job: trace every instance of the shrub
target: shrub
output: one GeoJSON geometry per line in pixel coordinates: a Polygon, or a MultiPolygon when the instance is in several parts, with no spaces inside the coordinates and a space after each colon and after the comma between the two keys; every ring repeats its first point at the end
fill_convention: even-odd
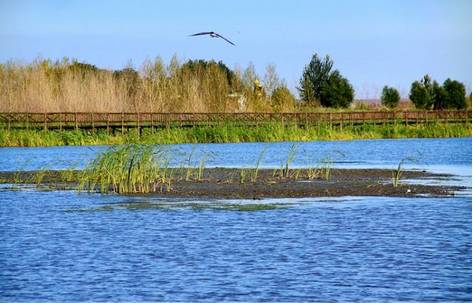
{"type": "Polygon", "coordinates": [[[275,89],[274,90],[271,97],[273,110],[276,112],[289,112],[294,110],[296,102],[295,98],[290,91],[286,86],[280,86],[275,89]]]}
{"type": "Polygon", "coordinates": [[[399,93],[396,89],[392,87],[384,86],[381,97],[382,105],[383,105],[390,108],[394,108],[398,106],[399,105],[400,97],[399,93]]]}

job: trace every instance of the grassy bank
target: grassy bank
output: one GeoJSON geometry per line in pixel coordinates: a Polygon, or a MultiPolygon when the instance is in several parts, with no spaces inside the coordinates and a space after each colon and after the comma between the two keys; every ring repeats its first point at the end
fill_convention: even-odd
{"type": "Polygon", "coordinates": [[[174,127],[159,129],[142,129],[140,136],[135,128],[121,133],[120,131],[108,134],[105,130],[90,131],[82,130],[49,131],[37,130],[12,130],[0,129],[0,146],[7,147],[30,146],[90,145],[136,143],[151,144],[196,143],[252,142],[300,141],[323,140],[344,140],[390,138],[431,138],[464,137],[471,136],[471,123],[432,123],[406,126],[402,124],[390,125],[375,125],[369,124],[352,126],[347,124],[342,128],[338,126],[323,125],[304,127],[292,125],[283,125],[279,123],[272,123],[248,127],[231,124],[225,124],[187,128],[174,127]]]}

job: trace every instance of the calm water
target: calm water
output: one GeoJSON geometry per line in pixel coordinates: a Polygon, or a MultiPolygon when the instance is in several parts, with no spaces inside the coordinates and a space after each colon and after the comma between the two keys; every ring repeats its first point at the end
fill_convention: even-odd
{"type": "MultiPolygon", "coordinates": [[[[38,191],[30,189],[14,191],[3,188],[0,193],[0,301],[265,301],[390,300],[471,301],[471,189],[453,198],[425,198],[347,197],[332,199],[277,199],[258,201],[231,200],[223,201],[207,201],[92,194],[77,194],[71,191],[38,191]],[[237,205],[255,203],[274,205],[274,209],[259,211],[239,211],[237,205]]],[[[461,176],[448,181],[471,186],[471,138],[460,139],[351,141],[347,142],[316,142],[300,144],[299,150],[320,155],[326,153],[343,154],[336,166],[391,167],[407,154],[415,153],[421,156],[413,166],[456,173],[461,176]]],[[[25,169],[40,167],[57,156],[54,166],[68,166],[74,161],[84,163],[101,147],[89,148],[0,149],[0,170],[10,170],[21,166],[25,169]],[[28,155],[29,163],[24,162],[23,155],[28,155]]],[[[264,144],[198,145],[215,154],[211,164],[217,166],[251,165],[264,144]]],[[[290,143],[269,144],[265,166],[278,166],[290,143]]],[[[302,155],[294,164],[302,166],[305,160],[302,155]]],[[[182,145],[179,150],[191,150],[192,146],[182,145]]]]}
{"type": "MultiPolygon", "coordinates": [[[[337,167],[392,167],[397,166],[400,160],[407,157],[413,158],[414,162],[408,162],[407,166],[418,168],[443,169],[453,169],[457,171],[471,166],[471,138],[451,138],[449,139],[420,139],[370,140],[303,142],[298,143],[297,154],[292,166],[298,167],[316,163],[323,158],[330,157],[337,167]]],[[[263,160],[262,166],[269,167],[278,167],[287,159],[288,151],[293,143],[288,142],[272,143],[199,144],[182,144],[165,146],[178,159],[182,159],[195,148],[193,164],[197,164],[204,154],[208,155],[206,167],[231,167],[254,166],[262,150],[266,147],[267,151],[266,156],[263,160]]],[[[11,148],[0,148],[0,171],[12,170],[53,169],[61,169],[71,167],[82,168],[101,151],[105,150],[107,146],[65,146],[65,147],[11,148]]]]}

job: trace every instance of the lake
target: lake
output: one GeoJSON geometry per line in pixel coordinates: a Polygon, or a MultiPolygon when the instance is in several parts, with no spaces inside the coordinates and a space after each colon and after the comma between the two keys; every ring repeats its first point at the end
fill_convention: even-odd
{"type": "MultiPolygon", "coordinates": [[[[232,200],[166,199],[155,196],[127,196],[77,193],[73,191],[42,191],[31,188],[16,191],[4,186],[0,190],[0,299],[7,302],[20,301],[334,301],[388,301],[471,301],[471,138],[439,139],[366,140],[299,143],[293,166],[300,167],[329,156],[337,167],[364,168],[395,168],[402,158],[411,157],[406,167],[455,174],[453,179],[436,181],[465,186],[469,189],[447,198],[420,197],[416,198],[360,197],[247,200],[232,200]],[[256,203],[278,205],[275,209],[256,211],[237,211],[232,205],[256,203]]],[[[267,151],[262,167],[279,167],[286,157],[293,142],[275,143],[203,144],[165,146],[178,155],[195,150],[195,161],[208,154],[207,166],[241,167],[254,165],[261,151],[266,147],[267,151]]],[[[0,148],[0,170],[60,169],[73,166],[81,168],[105,147],[0,148]]]]}

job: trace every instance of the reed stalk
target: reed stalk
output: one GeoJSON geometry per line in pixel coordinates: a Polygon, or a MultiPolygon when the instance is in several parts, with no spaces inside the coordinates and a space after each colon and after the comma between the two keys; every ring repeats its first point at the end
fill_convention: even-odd
{"type": "Polygon", "coordinates": [[[257,180],[258,175],[259,167],[267,151],[268,147],[266,145],[260,153],[256,162],[255,167],[253,170],[253,173],[251,179],[254,184],[257,180]]]}
{"type": "Polygon", "coordinates": [[[403,173],[403,169],[402,166],[405,162],[409,161],[413,161],[413,159],[409,157],[406,157],[400,160],[396,169],[392,171],[392,183],[393,187],[397,187],[400,185],[400,181],[403,173]]]}
{"type": "Polygon", "coordinates": [[[282,177],[286,177],[286,178],[290,176],[290,166],[293,161],[294,160],[297,153],[298,146],[295,142],[294,144],[292,144],[288,152],[288,154],[286,158],[284,164],[283,162],[281,170],[282,172],[282,177]]]}

